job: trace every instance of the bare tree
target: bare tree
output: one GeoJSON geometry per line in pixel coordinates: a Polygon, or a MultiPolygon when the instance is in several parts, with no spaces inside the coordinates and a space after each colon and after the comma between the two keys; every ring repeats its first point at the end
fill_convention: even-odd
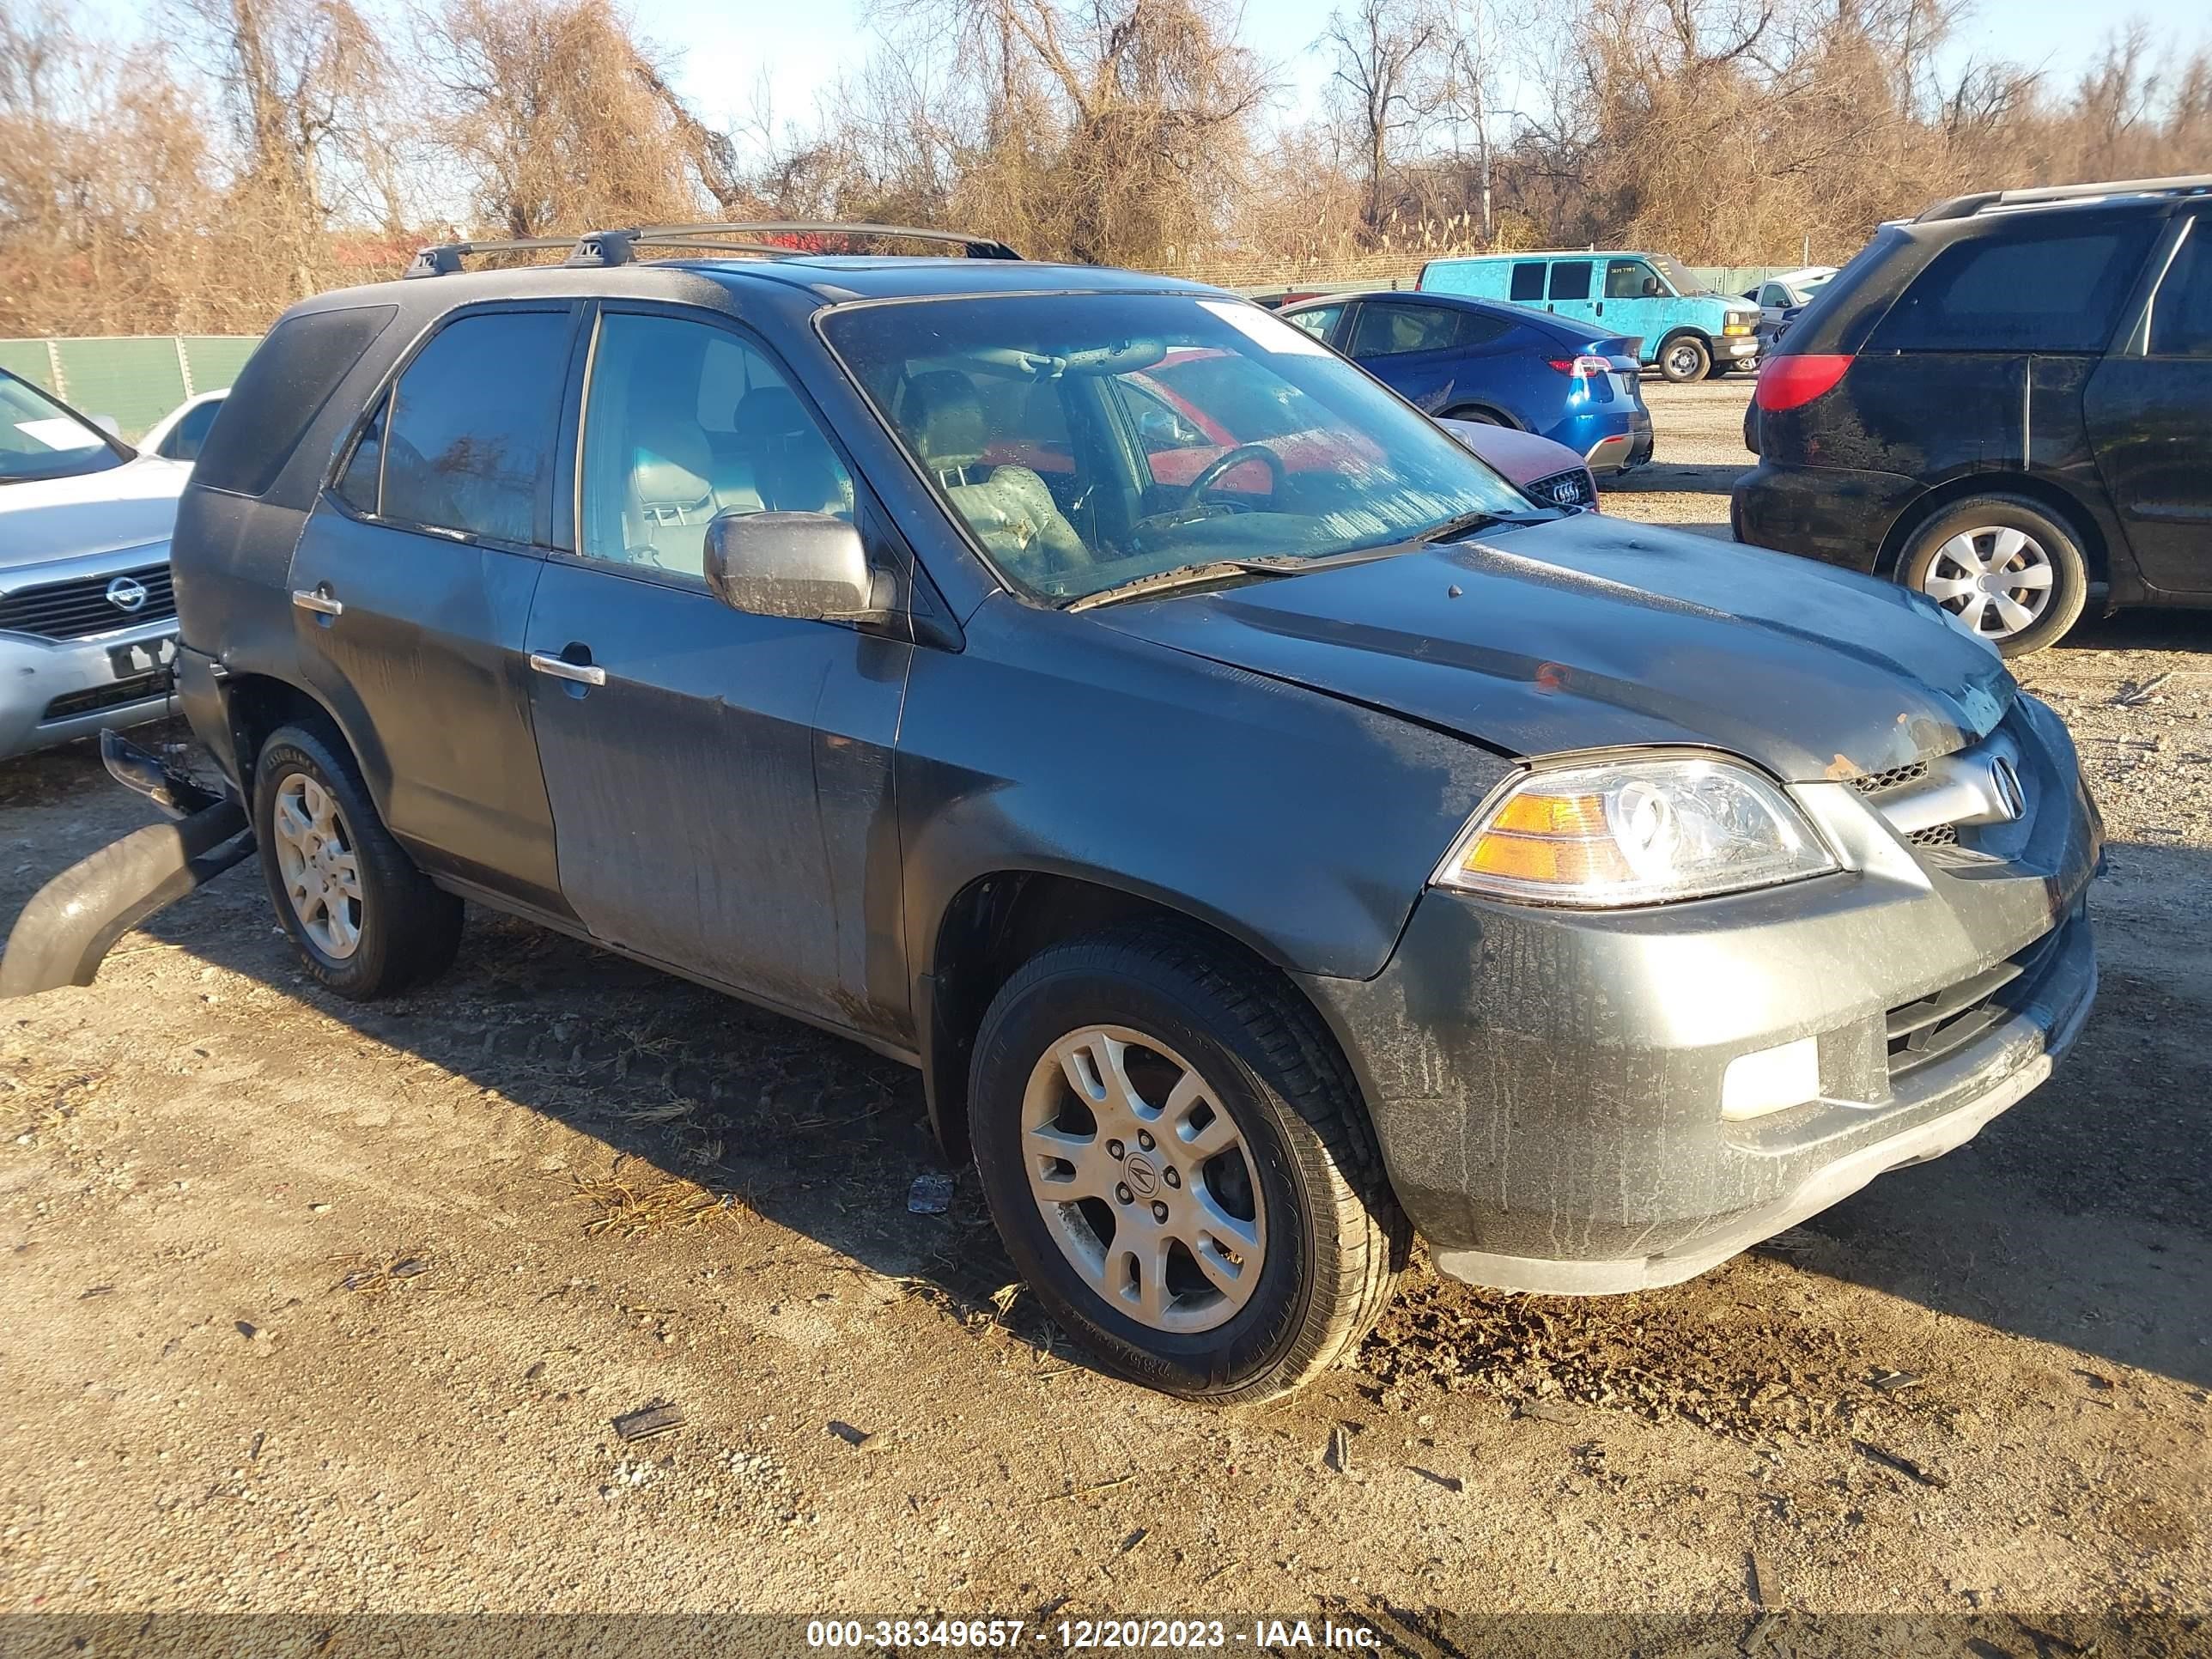
{"type": "Polygon", "coordinates": [[[1351,137],[1364,191],[1363,224],[1370,239],[1380,239],[1395,204],[1391,191],[1394,169],[1403,150],[1417,142],[1445,100],[1454,39],[1436,0],[1358,0],[1352,10],[1334,13],[1318,45],[1334,55],[1330,87],[1338,104],[1340,122],[1351,137]]]}

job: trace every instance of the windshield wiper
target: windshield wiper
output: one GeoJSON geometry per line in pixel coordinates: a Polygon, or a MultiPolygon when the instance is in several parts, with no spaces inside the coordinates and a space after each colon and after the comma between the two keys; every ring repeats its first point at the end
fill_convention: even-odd
{"type": "Polygon", "coordinates": [[[1417,544],[1432,544],[1449,540],[1507,521],[1502,514],[1485,510],[1477,510],[1460,514],[1443,521],[1412,538],[1417,544]]]}
{"type": "Polygon", "coordinates": [[[1126,599],[1149,597],[1192,586],[1248,575],[1279,576],[1296,574],[1307,562],[1291,557],[1214,560],[1190,563],[1135,577],[1083,596],[1062,607],[1070,611],[1086,609],[1126,599]]]}

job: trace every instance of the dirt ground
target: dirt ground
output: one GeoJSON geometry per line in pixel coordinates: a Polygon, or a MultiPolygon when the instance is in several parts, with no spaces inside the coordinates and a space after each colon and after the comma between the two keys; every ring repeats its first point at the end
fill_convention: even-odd
{"type": "MultiPolygon", "coordinates": [[[[1353,1613],[1401,1628],[1403,1610],[1649,1610],[1749,1618],[1771,1608],[1997,1615],[1995,1652],[2039,1650],[2001,1633],[2065,1613],[2203,1613],[2212,1603],[2206,1516],[2212,1401],[2212,617],[2138,617],[2088,625],[2024,673],[2070,720],[2111,825],[2111,870],[2095,888],[2104,988],[2078,1053],[2052,1081],[1952,1157],[1898,1174],[1761,1249],[1681,1287],[1597,1302],[1484,1295],[1416,1270],[1357,1362],[1289,1404],[1224,1414],[1181,1406],[1093,1374],[1018,1294],[965,1172],[947,1215],[908,1214],[908,1184],[937,1169],[915,1077],[858,1048],[516,923],[475,912],[457,971],[410,999],[365,1011],[329,999],[299,974],[248,865],[124,939],[97,983],[0,1009],[0,1608],[18,1611],[760,1610],[809,1614],[1353,1613]],[[675,1407],[680,1427],[626,1443],[613,1420],[653,1404],[675,1407]]],[[[0,766],[0,915],[65,864],[150,816],[80,748],[0,766]]],[[[1659,458],[1604,509],[1723,533],[1746,386],[1652,386],[1659,458]]]]}

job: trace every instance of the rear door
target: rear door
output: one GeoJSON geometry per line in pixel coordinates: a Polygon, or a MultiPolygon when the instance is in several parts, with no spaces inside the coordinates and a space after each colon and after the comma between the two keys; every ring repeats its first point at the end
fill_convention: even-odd
{"type": "Polygon", "coordinates": [[[2100,470],[2143,577],[2156,588],[2183,594],[2212,591],[2212,215],[2200,212],[2182,217],[2179,237],[2140,320],[2092,374],[2084,411],[2100,470]]]}
{"type": "Polygon", "coordinates": [[[418,349],[356,434],[340,477],[305,525],[289,572],[297,647],[306,677],[339,720],[363,767],[389,828],[423,866],[544,908],[560,909],[551,823],[529,720],[531,679],[521,653],[531,599],[551,538],[553,458],[579,308],[559,304],[470,310],[445,320],[418,349]]]}
{"type": "Polygon", "coordinates": [[[1516,328],[1510,315],[1411,301],[1364,301],[1352,324],[1349,356],[1407,398],[1431,414],[1443,414],[1476,403],[1527,422],[1528,412],[1510,406],[1522,401],[1494,359],[1512,349],[1516,328]]]}
{"type": "Polygon", "coordinates": [[[753,336],[700,314],[607,307],[598,318],[580,441],[574,553],[548,561],[528,618],[528,663],[538,746],[556,829],[562,892],[594,937],[801,1014],[902,1042],[911,1035],[898,920],[900,868],[891,793],[891,760],[911,645],[841,624],[745,615],[723,605],[703,580],[705,532],[716,515],[780,510],[856,514],[854,475],[788,375],[753,336]]]}

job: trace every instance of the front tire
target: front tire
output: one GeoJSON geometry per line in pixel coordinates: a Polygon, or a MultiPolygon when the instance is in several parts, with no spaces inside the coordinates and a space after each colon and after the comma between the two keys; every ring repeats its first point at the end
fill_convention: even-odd
{"type": "Polygon", "coordinates": [[[2081,616],[2087,598],[2088,571],[2077,535],[2041,505],[2020,496],[1995,493],[1967,498],[1942,510],[1914,532],[1899,556],[1898,580],[1934,599],[1965,627],[1994,646],[2008,659],[2048,647],[2068,632],[2081,616]]]}
{"type": "Polygon", "coordinates": [[[1713,367],[1710,349],[1700,337],[1683,333],[1663,343],[1656,362],[1664,379],[1673,384],[1687,384],[1703,380],[1713,367]]]}
{"type": "Polygon", "coordinates": [[[281,727],[264,744],[257,763],[253,793],[254,826],[264,872],[277,915],[312,974],[329,989],[351,1000],[370,1000],[404,990],[441,973],[453,959],[462,927],[462,902],[433,884],[386,830],[349,756],[316,731],[297,725],[281,727]]]}
{"type": "Polygon", "coordinates": [[[1113,1373],[1175,1395],[1219,1404],[1258,1402],[1296,1390],[1353,1349],[1382,1311],[1407,1248],[1407,1226],[1376,1171],[1356,1091],[1342,1059],[1311,1009],[1208,940],[1176,929],[1148,927],[1049,947],[1018,971],[993,1001],[980,1031],[971,1073],[970,1129],[981,1186],[1010,1255],[1049,1315],[1113,1373]]]}

